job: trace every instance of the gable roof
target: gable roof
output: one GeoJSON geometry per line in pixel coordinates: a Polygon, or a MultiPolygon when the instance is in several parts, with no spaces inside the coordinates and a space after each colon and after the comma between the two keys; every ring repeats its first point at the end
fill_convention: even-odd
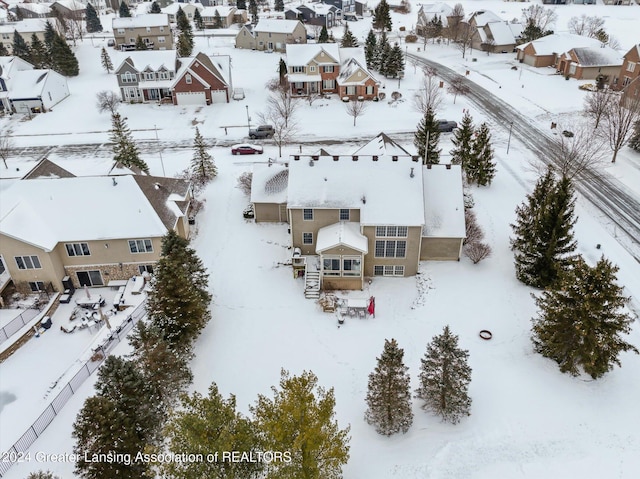
{"type": "Polygon", "coordinates": [[[343,221],[323,227],[318,230],[316,242],[316,252],[321,253],[329,249],[342,245],[352,248],[365,254],[368,253],[368,238],[360,233],[359,224],[355,222],[348,222],[343,221]]]}
{"type": "Polygon", "coordinates": [[[607,46],[596,48],[591,47],[575,48],[571,50],[575,55],[578,61],[580,66],[621,66],[623,62],[623,58],[617,51],[607,46]]]}
{"type": "Polygon", "coordinates": [[[253,203],[271,203],[282,204],[287,202],[287,190],[289,174],[289,169],[283,165],[277,164],[266,165],[264,164],[255,164],[252,171],[251,194],[250,201],[253,203]]]}
{"type": "Polygon", "coordinates": [[[298,20],[272,19],[260,19],[257,24],[252,30],[256,33],[262,32],[267,33],[281,33],[292,34],[296,28],[301,22],[298,20]]]}
{"type": "Polygon", "coordinates": [[[461,165],[453,165],[435,164],[422,167],[422,179],[424,187],[424,224],[422,237],[462,238],[466,236],[461,165]]]}
{"type": "Polygon", "coordinates": [[[12,100],[16,100],[37,98],[41,96],[48,79],[54,76],[59,76],[66,84],[66,78],[52,70],[36,69],[32,70],[23,70],[12,73],[11,91],[9,95],[12,100]]]}
{"type": "Polygon", "coordinates": [[[172,87],[176,85],[187,72],[197,78],[200,83],[207,87],[211,86],[206,82],[193,66],[196,61],[212,73],[216,78],[229,87],[230,87],[229,78],[229,65],[220,59],[225,58],[228,62],[228,57],[207,56],[204,52],[198,52],[195,56],[182,58],[177,59],[180,65],[176,74],[172,87]]]}
{"type": "Polygon", "coordinates": [[[374,155],[381,156],[385,155],[389,156],[396,155],[410,155],[410,153],[384,133],[382,132],[367,143],[352,153],[355,155],[374,155]]]}
{"type": "Polygon", "coordinates": [[[23,176],[22,180],[41,179],[72,178],[74,175],[65,169],[45,158],[37,163],[35,167],[31,169],[28,173],[23,176]]]}
{"type": "Polygon", "coordinates": [[[490,10],[478,10],[480,11],[475,11],[469,14],[467,18],[467,22],[470,23],[473,21],[477,27],[482,27],[491,22],[503,22],[504,20],[490,10]]]}
{"type": "Polygon", "coordinates": [[[26,70],[30,70],[34,68],[31,64],[20,58],[15,56],[0,56],[0,74],[3,78],[7,79],[11,77],[13,72],[17,71],[26,70]]]}
{"type": "Polygon", "coordinates": [[[144,195],[147,199],[167,230],[175,228],[177,220],[186,214],[190,202],[185,200],[189,196],[190,186],[188,181],[175,178],[150,176],[146,175],[133,175],[133,178],[144,195]]]}
{"type": "Polygon", "coordinates": [[[340,62],[340,49],[339,45],[335,43],[319,44],[287,44],[286,46],[287,66],[304,66],[317,56],[323,52],[328,56],[327,64],[335,64],[340,62]]]}
{"type": "Polygon", "coordinates": [[[55,18],[28,18],[17,22],[0,24],[0,32],[7,33],[13,33],[14,30],[20,33],[29,33],[44,32],[45,30],[46,22],[49,21],[55,29],[57,21],[55,18]]]}
{"type": "Polygon", "coordinates": [[[633,53],[635,53],[636,57],[640,58],[640,44],[636,44],[638,45],[634,45],[630,50],[625,53],[624,58],[626,59],[633,53]]]}
{"type": "Polygon", "coordinates": [[[530,45],[535,49],[536,55],[559,55],[573,48],[588,47],[599,47],[602,43],[595,39],[568,33],[556,33],[545,36],[533,41],[515,47],[520,50],[530,45]]]}
{"type": "Polygon", "coordinates": [[[223,18],[228,17],[232,12],[237,11],[236,7],[227,5],[221,5],[219,6],[208,6],[201,9],[200,12],[202,17],[215,17],[215,11],[217,10],[219,15],[223,18]]]}
{"type": "Polygon", "coordinates": [[[132,17],[120,17],[112,19],[112,29],[123,28],[155,27],[162,26],[169,26],[169,20],[168,15],[163,13],[164,14],[145,14],[132,17]]]}
{"type": "Polygon", "coordinates": [[[148,67],[157,72],[163,66],[170,71],[176,71],[176,50],[166,50],[164,51],[137,51],[127,52],[127,56],[114,72],[120,71],[123,65],[127,63],[134,67],[137,71],[142,72],[148,67]]]}
{"type": "Polygon", "coordinates": [[[75,0],[57,0],[50,5],[52,6],[59,5],[71,11],[85,11],[87,6],[75,0]]]}
{"type": "Polygon", "coordinates": [[[361,48],[341,48],[340,51],[341,62],[340,69],[340,73],[338,77],[338,83],[342,86],[360,84],[364,84],[368,78],[373,78],[373,77],[366,67],[366,60],[364,57],[364,50],[361,48]],[[362,70],[365,74],[360,80],[348,82],[347,80],[358,70],[362,70]]]}
{"type": "Polygon", "coordinates": [[[439,3],[422,5],[418,12],[418,18],[419,22],[424,21],[428,22],[432,20],[436,15],[440,17],[444,27],[448,26],[448,17],[453,11],[452,7],[447,4],[441,2],[437,2],[439,3]]]}
{"type": "Polygon", "coordinates": [[[524,27],[519,23],[510,23],[503,21],[498,22],[491,22],[486,25],[496,45],[506,45],[515,44],[522,33],[524,27]]]}

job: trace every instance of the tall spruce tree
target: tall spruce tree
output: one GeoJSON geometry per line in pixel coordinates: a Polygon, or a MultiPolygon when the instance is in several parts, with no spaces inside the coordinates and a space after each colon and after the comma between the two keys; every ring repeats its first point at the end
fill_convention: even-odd
{"type": "Polygon", "coordinates": [[[556,182],[551,167],[539,180],[534,189],[525,202],[516,209],[516,222],[511,225],[514,233],[511,243],[515,258],[516,277],[525,284],[540,288],[549,287],[556,281],[560,272],[570,266],[574,259],[574,253],[576,246],[572,229],[575,222],[574,213],[575,200],[571,180],[565,177],[556,182]]]}
{"type": "MultiPolygon", "coordinates": [[[[214,382],[209,388],[208,396],[203,396],[197,392],[190,396],[182,396],[180,409],[172,412],[165,430],[165,435],[169,451],[177,455],[186,454],[201,454],[204,458],[213,451],[240,451],[257,457],[259,450],[258,433],[250,421],[236,410],[236,400],[234,396],[224,399],[214,382]]],[[[253,461],[235,461],[223,460],[221,456],[218,461],[168,461],[160,466],[164,476],[176,479],[211,478],[248,479],[262,477],[263,462],[253,461]]]]}
{"type": "Polygon", "coordinates": [[[115,165],[119,165],[123,167],[141,171],[149,175],[149,169],[147,164],[140,158],[138,149],[133,140],[125,119],[117,112],[112,115],[112,126],[110,139],[113,144],[114,159],[115,165]]]}
{"type": "Polygon", "coordinates": [[[345,23],[342,39],[340,45],[341,48],[350,48],[358,46],[358,41],[350,30],[348,23],[345,23]]]}
{"type": "Polygon", "coordinates": [[[207,151],[208,146],[199,131],[197,126],[194,141],[194,151],[190,168],[190,177],[192,182],[197,189],[202,188],[217,176],[217,168],[212,157],[207,151]]]}
{"type": "Polygon", "coordinates": [[[382,0],[375,8],[373,14],[373,27],[379,30],[392,31],[392,23],[390,13],[390,9],[389,5],[386,0],[382,0]]]}
{"type": "Polygon", "coordinates": [[[215,29],[219,29],[224,27],[223,23],[222,18],[218,10],[216,9],[214,13],[214,27],[215,29]]]}
{"type": "Polygon", "coordinates": [[[87,3],[85,16],[86,20],[86,29],[88,33],[102,32],[104,30],[97,12],[91,3],[87,3]]]}
{"type": "Polygon", "coordinates": [[[379,38],[377,42],[375,54],[374,67],[383,75],[384,65],[385,63],[391,48],[387,35],[385,31],[383,31],[379,38]]]}
{"type": "Polygon", "coordinates": [[[577,259],[571,268],[562,272],[554,288],[547,289],[535,300],[539,310],[538,317],[533,319],[532,340],[536,351],[557,362],[561,371],[576,375],[583,371],[596,380],[612,370],[615,365],[620,366],[619,353],[629,351],[639,354],[637,348],[623,340],[622,334],[629,334],[634,319],[623,309],[630,299],[623,296],[623,288],[617,284],[616,274],[619,268],[602,257],[594,267],[588,266],[582,258],[577,259]]]}
{"type": "Polygon", "coordinates": [[[119,7],[119,16],[123,18],[126,17],[131,17],[131,15],[129,7],[126,2],[122,0],[119,7]]]}
{"type": "Polygon", "coordinates": [[[18,57],[25,61],[30,62],[30,57],[31,53],[28,45],[24,39],[21,34],[14,30],[12,50],[13,51],[13,55],[18,57]]]}
{"type": "Polygon", "coordinates": [[[251,408],[254,427],[259,431],[261,438],[262,450],[281,451],[290,451],[292,461],[275,461],[266,465],[266,479],[293,478],[320,479],[342,479],[342,468],[349,460],[349,427],[340,429],[335,417],[335,397],[333,388],[325,389],[318,386],[318,378],[311,371],[305,371],[299,376],[291,377],[287,371],[282,370],[279,389],[273,388],[273,399],[260,394],[255,405],[251,408]]]}
{"type": "MultiPolygon", "coordinates": [[[[205,24],[204,26],[204,21],[201,14],[200,15],[200,10],[196,8],[194,13],[194,17],[193,17],[195,28],[198,30],[204,30],[205,24]]],[[[214,28],[222,28],[222,19],[220,18],[219,26],[214,28]]],[[[217,9],[214,13],[219,17],[221,17],[217,9]]],[[[214,18],[216,18],[215,22],[217,23],[217,19],[214,15],[214,18]]]]}
{"type": "Polygon", "coordinates": [[[249,3],[249,12],[252,18],[252,23],[256,24],[258,21],[258,8],[257,1],[255,0],[250,0],[249,3]]]}
{"type": "Polygon", "coordinates": [[[147,300],[147,310],[152,323],[162,332],[164,339],[170,343],[172,349],[181,352],[191,351],[192,344],[210,318],[209,303],[212,297],[208,292],[208,275],[201,261],[186,239],[179,236],[175,231],[171,230],[165,236],[162,241],[161,259],[155,265],[151,291],[147,300]]]}
{"type": "Polygon", "coordinates": [[[452,140],[454,147],[450,152],[451,156],[451,163],[454,164],[461,165],[463,170],[466,171],[466,165],[471,161],[473,141],[475,130],[472,117],[468,111],[466,111],[463,116],[460,127],[454,130],[452,140]]]}
{"type": "Polygon", "coordinates": [[[636,151],[640,151],[640,120],[637,120],[634,125],[634,130],[631,137],[628,142],[628,146],[636,151]]]}
{"type": "Polygon", "coordinates": [[[491,135],[487,124],[483,122],[477,130],[472,143],[471,160],[466,163],[466,175],[468,183],[472,184],[474,183],[480,186],[490,185],[496,173],[496,165],[494,159],[494,152],[491,143],[491,135]]]}
{"type": "Polygon", "coordinates": [[[378,433],[387,436],[400,432],[406,433],[412,425],[413,419],[411,403],[410,379],[407,368],[403,362],[404,349],[399,348],[396,339],[385,340],[384,350],[377,360],[377,365],[374,371],[369,375],[368,390],[366,400],[368,406],[365,415],[365,419],[369,424],[374,425],[378,433]]]}
{"type": "Polygon", "coordinates": [[[178,32],[178,37],[176,49],[178,57],[189,57],[193,51],[194,45],[194,40],[192,28],[187,16],[184,12],[181,7],[179,7],[176,16],[176,24],[178,32]]]}
{"type": "Polygon", "coordinates": [[[247,0],[237,0],[236,3],[236,8],[239,10],[247,10],[246,1],[247,0]]]}
{"type": "Polygon", "coordinates": [[[146,51],[147,49],[147,45],[144,41],[142,37],[139,35],[138,34],[135,45],[135,50],[138,51],[146,51]]]}
{"type": "Polygon", "coordinates": [[[53,26],[51,22],[47,20],[45,23],[44,41],[46,48],[50,53],[53,47],[53,42],[56,36],[58,35],[53,26]]]}
{"type": "Polygon", "coordinates": [[[389,42],[385,40],[385,42],[379,45],[378,72],[382,75],[386,77],[392,76],[393,64],[392,52],[392,48],[389,42]]]}
{"type": "Polygon", "coordinates": [[[154,14],[161,14],[162,12],[160,5],[156,2],[158,1],[153,1],[153,2],[151,5],[149,13],[154,14]]]}
{"type": "Polygon", "coordinates": [[[69,77],[76,76],[79,74],[79,64],[75,55],[64,38],[61,35],[57,34],[54,38],[50,53],[52,65],[53,69],[62,75],[69,77]]]}
{"type": "Polygon", "coordinates": [[[329,36],[328,31],[326,27],[326,25],[323,25],[320,32],[318,39],[318,43],[328,43],[329,41],[329,36]]]}
{"type": "Polygon", "coordinates": [[[283,12],[284,10],[284,0],[275,0],[274,3],[274,10],[276,11],[283,12]]]}
{"type": "Polygon", "coordinates": [[[432,109],[429,106],[424,116],[418,126],[414,138],[414,145],[418,151],[418,155],[423,158],[423,164],[438,164],[441,150],[438,146],[440,135],[440,131],[432,109]]]}
{"type": "Polygon", "coordinates": [[[45,45],[34,32],[31,37],[30,54],[30,62],[36,69],[40,69],[47,68],[48,64],[48,55],[47,50],[45,45]]]}
{"type": "Polygon", "coordinates": [[[424,357],[421,361],[420,386],[416,391],[416,396],[424,401],[423,407],[442,417],[443,420],[454,424],[459,422],[461,417],[470,415],[471,400],[468,394],[468,386],[471,379],[471,369],[468,364],[468,351],[458,347],[458,335],[452,334],[447,324],[444,329],[442,334],[435,336],[429,344],[424,357]]]}
{"type": "Polygon", "coordinates": [[[365,42],[365,59],[367,64],[367,68],[372,69],[376,68],[376,63],[375,59],[377,50],[377,39],[375,34],[372,29],[370,29],[365,42]]]}
{"type": "Polygon", "coordinates": [[[10,56],[8,51],[4,43],[0,42],[0,56],[10,56]]]}
{"type": "Polygon", "coordinates": [[[389,49],[388,55],[384,64],[384,75],[388,77],[396,78],[404,76],[404,55],[398,43],[395,43],[393,47],[389,49]]]}
{"type": "Polygon", "coordinates": [[[102,47],[101,52],[101,63],[102,67],[106,70],[107,73],[112,73],[110,72],[114,69],[112,61],[105,47],[102,47]]]}

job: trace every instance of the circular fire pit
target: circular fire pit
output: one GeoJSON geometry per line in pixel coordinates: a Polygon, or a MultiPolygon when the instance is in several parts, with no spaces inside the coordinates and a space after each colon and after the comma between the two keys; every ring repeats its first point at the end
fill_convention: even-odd
{"type": "Polygon", "coordinates": [[[492,339],[492,335],[491,331],[487,330],[481,330],[479,334],[480,337],[485,340],[489,340],[492,339]]]}

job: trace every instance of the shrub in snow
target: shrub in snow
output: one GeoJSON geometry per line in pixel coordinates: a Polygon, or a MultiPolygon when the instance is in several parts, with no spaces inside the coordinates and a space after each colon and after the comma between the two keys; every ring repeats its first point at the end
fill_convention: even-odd
{"type": "Polygon", "coordinates": [[[474,242],[468,244],[464,246],[464,251],[465,255],[471,259],[474,264],[478,263],[484,259],[490,256],[492,252],[491,248],[488,244],[479,242],[474,242]]]}
{"type": "Polygon", "coordinates": [[[482,241],[484,238],[484,234],[482,230],[477,221],[476,215],[473,211],[469,209],[465,209],[465,217],[466,237],[463,241],[463,245],[475,243],[482,241]]]}
{"type": "Polygon", "coordinates": [[[395,101],[400,100],[398,99],[402,98],[402,94],[399,92],[395,91],[391,93],[391,98],[395,101]]]}
{"type": "Polygon", "coordinates": [[[251,192],[252,180],[252,172],[244,172],[237,178],[237,186],[246,196],[250,197],[251,192]]]}

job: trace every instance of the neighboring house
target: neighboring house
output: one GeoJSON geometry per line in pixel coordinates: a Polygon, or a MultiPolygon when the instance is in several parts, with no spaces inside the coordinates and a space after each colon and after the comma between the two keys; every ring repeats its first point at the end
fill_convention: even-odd
{"type": "Polygon", "coordinates": [[[603,0],[603,3],[606,5],[629,5],[631,4],[631,0],[603,0]]]}
{"type": "Polygon", "coordinates": [[[11,112],[12,108],[9,95],[14,76],[20,71],[29,70],[33,70],[34,66],[18,57],[12,56],[4,56],[0,58],[0,110],[11,112]]]}
{"type": "Polygon", "coordinates": [[[613,85],[615,89],[620,90],[628,87],[633,82],[635,82],[635,87],[634,91],[638,89],[639,85],[637,80],[640,76],[640,44],[637,44],[630,49],[623,57],[623,63],[620,69],[616,80],[613,85]]]}
{"type": "Polygon", "coordinates": [[[578,48],[574,48],[560,56],[558,63],[557,69],[563,76],[574,78],[578,80],[594,80],[601,77],[604,84],[612,84],[615,78],[619,74],[620,68],[623,63],[622,56],[616,51],[606,46],[596,48],[590,47],[578,48]]]}
{"type": "Polygon", "coordinates": [[[19,3],[14,5],[11,9],[18,17],[22,16],[23,19],[34,18],[45,18],[53,16],[53,13],[51,8],[51,4],[31,3],[19,3]],[[17,14],[19,9],[19,15],[17,14]]]}
{"type": "Polygon", "coordinates": [[[306,257],[308,268],[312,263],[318,264],[322,289],[363,289],[365,277],[382,276],[408,277],[416,275],[420,260],[459,260],[465,232],[461,169],[459,165],[442,165],[422,166],[417,156],[388,155],[292,156],[287,166],[255,166],[252,190],[256,222],[288,220],[292,247],[306,257]]]}
{"type": "Polygon", "coordinates": [[[134,46],[139,35],[151,50],[169,50],[173,49],[173,36],[167,14],[146,14],[133,17],[117,18],[112,18],[112,29],[117,49],[126,48],[126,46],[134,46]]]}
{"type": "Polygon", "coordinates": [[[189,20],[193,22],[195,11],[199,9],[201,14],[204,7],[201,3],[183,3],[175,2],[161,9],[162,13],[167,14],[171,23],[175,23],[178,10],[181,8],[189,20]]]}
{"type": "Polygon", "coordinates": [[[84,4],[76,0],[58,0],[51,4],[51,9],[56,12],[60,15],[65,18],[69,18],[77,20],[84,20],[86,13],[86,3],[84,4]]]}
{"type": "Polygon", "coordinates": [[[358,17],[363,17],[369,10],[368,6],[367,5],[367,1],[356,0],[355,3],[355,12],[358,17]]]}
{"type": "Polygon", "coordinates": [[[130,52],[129,56],[114,70],[123,102],[139,102],[160,101],[165,98],[171,98],[171,88],[175,78],[177,61],[175,50],[161,52],[147,51],[138,51],[130,52]]]}
{"type": "Polygon", "coordinates": [[[556,66],[561,55],[566,52],[574,48],[593,47],[599,47],[602,43],[598,40],[584,36],[567,33],[555,33],[521,45],[516,47],[517,59],[522,63],[535,67],[543,67],[556,66]]]}
{"type": "Polygon", "coordinates": [[[306,30],[303,24],[298,20],[262,19],[258,23],[252,30],[247,24],[241,28],[236,38],[235,46],[238,48],[258,50],[285,51],[285,46],[289,44],[299,43],[306,44],[306,30]]]}
{"type": "Polygon", "coordinates": [[[20,114],[45,113],[70,95],[66,77],[52,70],[38,69],[25,69],[12,73],[11,80],[6,96],[3,100],[3,104],[7,103],[7,110],[20,114]]]}
{"type": "Polygon", "coordinates": [[[29,18],[21,21],[2,24],[0,24],[0,40],[10,54],[12,53],[14,34],[15,31],[24,39],[28,46],[31,44],[32,35],[35,34],[43,43],[46,22],[49,21],[56,27],[56,20],[52,18],[45,19],[37,18],[29,18]]]}
{"type": "Polygon", "coordinates": [[[210,29],[215,28],[215,22],[216,12],[219,14],[222,21],[222,28],[227,28],[236,23],[246,23],[247,19],[246,10],[238,10],[232,6],[210,6],[202,9],[200,13],[203,21],[205,29],[210,29]]]}
{"type": "Polygon", "coordinates": [[[491,52],[509,52],[513,51],[518,42],[523,30],[522,24],[518,23],[511,23],[504,20],[494,13],[486,10],[472,12],[465,21],[472,28],[473,32],[471,43],[472,48],[479,50],[491,52]]]}
{"type": "Polygon", "coordinates": [[[563,5],[569,3],[571,3],[571,0],[542,0],[542,4],[563,5]]]}
{"type": "Polygon", "coordinates": [[[146,272],[151,272],[160,255],[162,237],[170,230],[175,230],[180,236],[188,238],[190,233],[188,217],[191,213],[191,188],[188,182],[180,179],[148,176],[125,175],[119,176],[75,177],[70,174],[61,176],[59,167],[53,168],[48,165],[38,164],[39,175],[17,181],[4,191],[0,205],[0,252],[9,275],[16,286],[36,291],[52,288],[63,292],[63,278],[68,277],[76,287],[107,285],[110,280],[122,280],[146,272]]]}
{"type": "Polygon", "coordinates": [[[327,28],[331,28],[338,25],[342,20],[342,10],[334,5],[328,5],[324,3],[308,3],[295,6],[290,6],[285,9],[285,18],[291,20],[297,19],[308,25],[323,26],[327,28]]]}
{"type": "Polygon", "coordinates": [[[348,97],[352,99],[372,99],[377,97],[379,83],[366,68],[366,62],[363,48],[341,48],[336,44],[309,44],[305,45],[287,45],[286,49],[287,59],[287,79],[293,96],[307,96],[313,94],[335,93],[342,97],[348,97]]]}
{"type": "Polygon", "coordinates": [[[453,10],[452,7],[447,4],[441,2],[433,4],[422,5],[419,10],[417,15],[416,30],[416,35],[424,36],[430,23],[436,16],[440,18],[445,29],[448,25],[448,18],[451,14],[453,10]]]}
{"type": "Polygon", "coordinates": [[[174,105],[209,105],[217,103],[229,103],[232,88],[230,62],[230,56],[208,56],[201,52],[192,57],[178,59],[178,70],[171,88],[174,105]]]}
{"type": "Polygon", "coordinates": [[[348,14],[352,16],[356,15],[356,0],[322,0],[322,3],[329,5],[332,5],[342,12],[343,17],[348,14]]]}

